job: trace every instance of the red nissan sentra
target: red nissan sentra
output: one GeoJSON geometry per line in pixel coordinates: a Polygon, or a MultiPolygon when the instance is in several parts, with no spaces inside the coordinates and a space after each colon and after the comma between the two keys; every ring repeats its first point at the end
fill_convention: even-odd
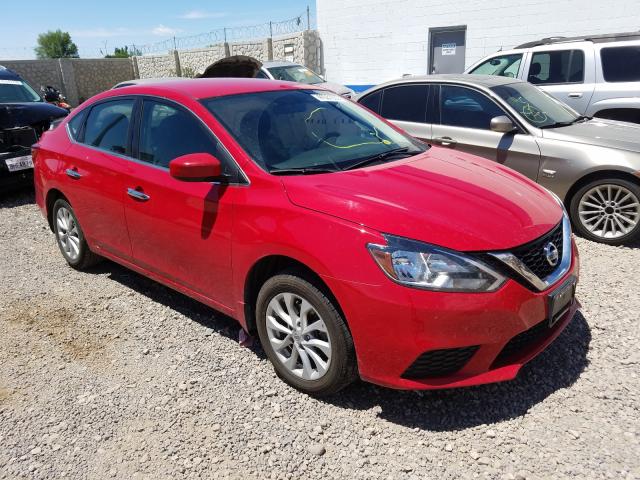
{"type": "Polygon", "coordinates": [[[548,346],[570,322],[578,307],[574,297],[579,259],[566,212],[555,196],[521,175],[488,160],[420,143],[359,105],[330,92],[291,83],[250,79],[197,79],[126,87],[97,95],[77,109],[33,148],[37,202],[52,228],[64,258],[73,268],[86,269],[104,256],[194,298],[236,319],[248,332],[256,332],[278,375],[296,388],[314,395],[334,393],[358,377],[381,385],[405,389],[426,389],[465,386],[513,379],[524,364],[548,346]]]}

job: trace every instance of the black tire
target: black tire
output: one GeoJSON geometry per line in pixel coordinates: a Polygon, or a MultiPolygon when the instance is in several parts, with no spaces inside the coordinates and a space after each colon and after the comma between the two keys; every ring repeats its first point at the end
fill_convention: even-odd
{"type": "Polygon", "coordinates": [[[291,386],[301,391],[314,396],[323,396],[332,394],[342,389],[354,381],[357,377],[357,362],[352,337],[342,316],[328,295],[323,292],[324,288],[314,284],[313,280],[307,280],[302,272],[292,271],[285,271],[266,280],[259,293],[256,305],[256,325],[261,343],[278,376],[291,386]],[[292,293],[303,298],[311,304],[324,321],[331,344],[331,359],[324,375],[314,380],[307,380],[295,375],[286,368],[277,356],[270,342],[267,331],[267,308],[271,299],[282,293],[292,293]]]}
{"type": "Polygon", "coordinates": [[[90,250],[84,236],[84,234],[71,205],[64,199],[58,199],[54,204],[52,214],[53,224],[53,228],[58,246],[64,258],[71,267],[78,270],[85,270],[97,264],[102,258],[90,250]],[[78,241],[78,254],[73,256],[65,250],[64,246],[61,239],[60,230],[57,219],[59,211],[64,208],[70,214],[76,226],[78,241]]]}
{"type": "Polygon", "coordinates": [[[581,199],[591,190],[596,187],[611,185],[617,187],[621,187],[632,193],[636,198],[640,200],[640,185],[627,180],[616,178],[603,178],[592,181],[580,188],[572,197],[570,203],[570,215],[575,232],[585,238],[593,241],[610,245],[620,245],[634,242],[640,240],[640,220],[639,218],[634,228],[626,234],[613,238],[608,238],[592,233],[583,223],[579,214],[579,208],[581,199]]]}

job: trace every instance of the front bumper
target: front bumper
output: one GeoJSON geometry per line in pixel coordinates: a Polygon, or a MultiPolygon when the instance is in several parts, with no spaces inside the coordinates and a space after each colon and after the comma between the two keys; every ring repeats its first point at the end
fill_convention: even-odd
{"type": "Polygon", "coordinates": [[[548,316],[547,296],[572,275],[579,277],[578,252],[572,239],[573,258],[570,269],[559,281],[546,291],[535,292],[510,279],[498,291],[490,293],[447,293],[419,290],[393,284],[374,286],[327,279],[343,307],[355,344],[361,379],[397,389],[432,389],[468,386],[509,380],[515,377],[522,366],[546,348],[567,326],[580,307],[576,299],[551,328],[540,328],[548,316]],[[451,374],[421,378],[405,378],[407,371],[422,354],[433,351],[464,348],[474,347],[461,367],[451,374]],[[524,334],[530,330],[537,335],[524,334]]]}
{"type": "Polygon", "coordinates": [[[26,149],[9,153],[0,153],[0,193],[7,192],[16,189],[33,186],[34,172],[32,168],[11,172],[8,169],[5,162],[6,159],[28,155],[31,153],[30,149],[26,149]]]}

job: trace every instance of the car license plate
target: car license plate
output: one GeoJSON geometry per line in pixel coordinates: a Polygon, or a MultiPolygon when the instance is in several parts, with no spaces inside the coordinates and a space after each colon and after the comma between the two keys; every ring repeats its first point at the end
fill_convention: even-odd
{"type": "Polygon", "coordinates": [[[567,310],[570,306],[575,296],[576,282],[576,277],[571,277],[548,296],[549,300],[549,327],[553,327],[560,318],[567,310]]]}
{"type": "Polygon", "coordinates": [[[33,168],[33,163],[31,154],[26,156],[16,157],[4,160],[9,171],[11,172],[33,168]]]}

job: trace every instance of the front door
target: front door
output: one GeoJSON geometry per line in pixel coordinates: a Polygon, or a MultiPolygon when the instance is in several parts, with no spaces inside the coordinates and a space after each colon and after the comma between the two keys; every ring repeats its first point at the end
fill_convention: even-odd
{"type": "Polygon", "coordinates": [[[465,47],[466,27],[453,27],[450,29],[430,29],[430,51],[429,74],[448,74],[463,73],[465,69],[465,47]]]}
{"type": "Polygon", "coordinates": [[[540,161],[540,150],[534,138],[526,133],[498,133],[490,129],[491,118],[506,114],[494,101],[480,91],[458,85],[442,85],[440,89],[439,111],[439,121],[432,125],[432,142],[445,147],[466,152],[492,160],[518,171],[533,180],[537,180],[540,161]]]}
{"type": "Polygon", "coordinates": [[[138,161],[131,161],[125,180],[125,212],[131,241],[133,261],[141,267],[206,297],[224,307],[232,308],[231,240],[233,216],[233,195],[238,187],[210,182],[182,182],[170,176],[168,168],[170,160],[191,153],[209,153],[217,157],[226,169],[230,166],[230,160],[221,145],[194,115],[179,106],[168,101],[145,99],[142,106],[137,153],[138,161]]]}

